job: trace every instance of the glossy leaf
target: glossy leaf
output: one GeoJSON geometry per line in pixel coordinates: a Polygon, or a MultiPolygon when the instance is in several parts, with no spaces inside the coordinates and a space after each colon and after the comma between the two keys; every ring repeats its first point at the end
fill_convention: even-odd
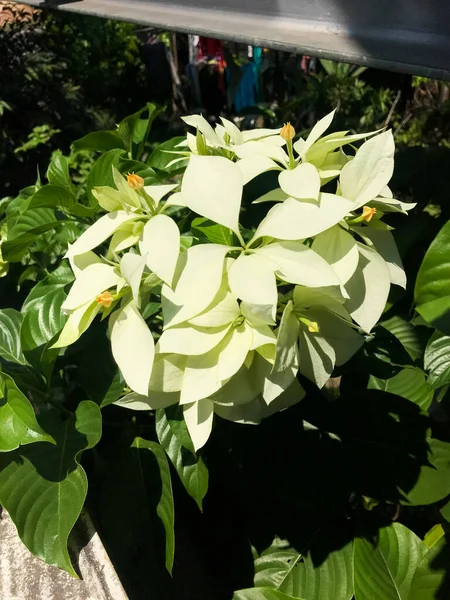
{"type": "Polygon", "coordinates": [[[50,442],[54,443],[54,439],[42,429],[38,423],[32,406],[28,399],[20,392],[12,378],[4,373],[0,373],[0,452],[10,452],[20,447],[18,446],[39,442],[50,442]]]}
{"type": "Polygon", "coordinates": [[[426,551],[426,547],[414,533],[403,525],[396,523],[379,530],[378,539],[373,541],[361,538],[355,538],[354,545],[355,591],[355,600],[409,600],[415,571],[426,551]]]}
{"type": "Polygon", "coordinates": [[[279,591],[271,588],[247,588],[249,589],[240,590],[234,593],[232,600],[303,600],[298,596],[290,596],[279,591]]]}
{"type": "Polygon", "coordinates": [[[125,149],[123,141],[116,131],[110,130],[112,131],[102,131],[92,132],[86,135],[72,143],[72,149],[76,152],[82,150],[86,150],[106,152],[113,149],[125,149]]]}
{"type": "Polygon", "coordinates": [[[426,347],[424,359],[424,368],[429,371],[428,380],[430,385],[435,389],[450,383],[450,337],[436,331],[431,337],[426,347]]]}
{"type": "Polygon", "coordinates": [[[55,419],[51,432],[58,445],[44,443],[32,444],[13,453],[0,455],[0,501],[10,515],[23,542],[33,554],[47,563],[63,569],[76,578],[67,547],[68,536],[81,512],[87,493],[87,476],[79,461],[81,452],[96,445],[101,435],[101,411],[95,403],[86,401],[80,403],[74,416],[61,423],[55,419]]]}
{"type": "Polygon", "coordinates": [[[428,382],[425,374],[421,369],[413,367],[406,367],[393,377],[387,380],[378,378],[371,375],[368,385],[368,389],[375,389],[380,390],[403,397],[418,405],[422,410],[426,411],[430,405],[433,399],[433,390],[428,382]]]}
{"type": "Polygon", "coordinates": [[[0,360],[24,365],[28,364],[22,350],[20,340],[20,330],[22,325],[23,317],[21,313],[13,309],[2,309],[0,312],[0,360]]]}
{"type": "Polygon", "coordinates": [[[448,566],[450,557],[449,546],[447,537],[442,537],[425,555],[422,559],[417,568],[412,579],[411,590],[408,600],[443,600],[448,597],[450,590],[450,585],[448,579],[448,566]]]}
{"type": "Polygon", "coordinates": [[[160,444],[136,437],[131,447],[141,450],[149,450],[155,457],[158,465],[161,483],[161,495],[156,508],[157,514],[163,524],[165,531],[165,545],[166,567],[170,574],[172,572],[175,549],[174,518],[174,503],[169,465],[164,451],[160,444]]]}
{"type": "Polygon", "coordinates": [[[351,542],[342,548],[330,553],[321,564],[315,564],[309,552],[303,554],[289,546],[289,542],[276,538],[273,544],[255,560],[255,586],[257,590],[264,589],[270,587],[295,598],[304,598],[308,600],[321,600],[326,597],[335,600],[350,600],[353,596],[353,546],[351,542]]]}
{"type": "Polygon", "coordinates": [[[417,276],[415,288],[415,299],[417,306],[417,310],[424,319],[445,334],[450,335],[450,255],[449,251],[450,245],[450,222],[446,223],[431,244],[422,262],[417,276]]]}
{"type": "Polygon", "coordinates": [[[196,218],[192,221],[191,228],[192,233],[204,237],[213,243],[222,244],[230,246],[234,245],[234,236],[232,231],[223,225],[219,225],[208,219],[202,218],[196,218]]]}
{"type": "Polygon", "coordinates": [[[423,464],[414,487],[405,494],[406,498],[404,503],[415,505],[428,505],[443,499],[450,493],[450,443],[434,438],[427,439],[428,448],[427,464],[423,464]]]}
{"type": "Polygon", "coordinates": [[[201,511],[203,501],[208,489],[208,470],[201,457],[195,455],[194,448],[188,432],[181,407],[176,406],[156,411],[156,426],[158,438],[161,445],[167,453],[177,472],[187,492],[195,500],[201,511]]]}
{"type": "Polygon", "coordinates": [[[388,320],[380,322],[380,326],[384,328],[398,339],[413,360],[419,360],[423,355],[423,350],[420,336],[417,328],[411,323],[398,315],[395,315],[388,320]]]}
{"type": "Polygon", "coordinates": [[[74,192],[74,187],[69,172],[68,159],[64,157],[60,151],[55,151],[52,155],[50,163],[47,172],[47,177],[51,185],[59,186],[72,193],[74,192]]]}

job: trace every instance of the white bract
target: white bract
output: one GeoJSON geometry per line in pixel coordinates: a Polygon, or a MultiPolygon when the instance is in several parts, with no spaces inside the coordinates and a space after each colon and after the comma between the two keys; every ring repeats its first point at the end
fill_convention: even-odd
{"type": "Polygon", "coordinates": [[[62,307],[69,318],[54,346],[62,348],[76,341],[99,315],[108,318],[112,352],[128,389],[116,403],[134,410],[152,410],[179,403],[196,450],[205,444],[211,432],[215,415],[240,423],[254,423],[301,400],[305,393],[298,380],[299,373],[322,388],[332,375],[334,368],[347,362],[362,345],[384,311],[391,284],[405,287],[406,280],[391,228],[382,219],[385,212],[404,212],[415,206],[394,199],[388,185],[394,166],[394,145],[391,131],[352,135],[345,131],[325,135],[334,118],[334,111],[317,123],[307,138],[294,141],[295,130],[288,124],[280,130],[241,131],[226,118],[214,127],[198,114],[183,119],[194,129],[175,153],[190,158],[181,180],[147,186],[139,175],[129,174],[126,178],[113,169],[114,187],[95,188],[94,194],[105,213],[66,252],[76,278],[62,307]],[[274,203],[253,230],[244,230],[239,222],[247,183],[267,171],[274,171],[277,184],[254,201],[274,203]],[[151,303],[160,302],[161,311],[149,310],[151,303]]]}

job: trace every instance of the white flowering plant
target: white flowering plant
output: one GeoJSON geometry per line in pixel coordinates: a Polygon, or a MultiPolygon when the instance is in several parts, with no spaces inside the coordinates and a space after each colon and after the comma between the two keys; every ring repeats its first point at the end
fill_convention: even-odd
{"type": "Polygon", "coordinates": [[[96,316],[108,319],[112,353],[130,391],[116,402],[131,409],[157,409],[180,403],[195,449],[204,446],[211,432],[214,413],[232,421],[254,423],[301,400],[305,393],[297,378],[298,371],[322,388],[337,365],[342,365],[360,348],[384,311],[391,284],[405,287],[406,279],[391,231],[382,218],[386,211],[407,211],[411,206],[393,199],[388,186],[394,168],[394,142],[390,130],[350,136],[346,131],[328,134],[334,111],[318,122],[307,138],[293,142],[295,131],[289,123],[280,130],[241,131],[226,118],[213,129],[202,116],[183,118],[195,131],[173,151],[173,162],[188,158],[188,165],[178,183],[145,186],[143,178],[130,172],[125,178],[114,168],[114,186],[97,187],[92,191],[105,213],[70,246],[67,253],[75,279],[62,308],[69,318],[53,348],[64,348],[75,342],[88,328],[96,316]],[[267,171],[275,171],[278,185],[253,202],[275,203],[252,232],[239,225],[244,185],[267,171]],[[155,330],[142,317],[151,295],[156,295],[162,306],[162,319],[155,330]],[[198,216],[204,236],[180,235],[180,212],[184,219],[198,216]],[[352,144],[362,141],[358,149],[352,152],[352,144]]]}
{"type": "Polygon", "coordinates": [[[401,259],[414,242],[396,244],[392,226],[413,221],[415,232],[421,230],[423,217],[408,196],[396,200],[390,188],[394,167],[394,139],[389,129],[359,134],[333,130],[333,110],[301,138],[289,123],[275,129],[242,130],[225,118],[213,126],[199,114],[183,118],[189,132],[151,149],[147,138],[158,109],[150,105],[119,123],[117,130],[90,134],[74,143],[74,150],[98,152],[83,191],[72,184],[68,161],[59,151],[52,156],[45,185],[39,180],[7,203],[2,224],[2,282],[10,281],[20,264],[20,284],[37,278],[20,308],[0,308],[0,502],[10,514],[24,543],[36,556],[76,576],[67,541],[90,492],[88,505],[125,582],[145,579],[145,591],[130,589],[130,597],[145,597],[149,588],[157,599],[178,597],[180,582],[196,600],[324,600],[419,600],[425,585],[435,592],[442,584],[442,577],[429,579],[437,552],[446,552],[445,521],[450,520],[450,445],[442,416],[450,383],[449,270],[449,230],[446,224],[428,249],[417,276],[409,265],[407,282],[401,259]],[[432,513],[433,529],[422,541],[423,525],[410,518],[432,513]],[[140,552],[140,572],[128,560],[140,552]],[[194,585],[191,574],[212,572],[194,585]]]}

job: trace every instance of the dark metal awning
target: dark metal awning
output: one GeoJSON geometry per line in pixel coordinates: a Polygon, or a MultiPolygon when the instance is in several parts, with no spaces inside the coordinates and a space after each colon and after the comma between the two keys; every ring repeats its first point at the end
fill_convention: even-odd
{"type": "Polygon", "coordinates": [[[41,2],[37,0],[28,0],[29,4],[41,7],[45,6],[139,23],[166,29],[247,43],[252,45],[290,50],[309,55],[442,79],[450,79],[450,0],[175,0],[163,0],[159,2],[151,0],[76,0],[41,2]]]}

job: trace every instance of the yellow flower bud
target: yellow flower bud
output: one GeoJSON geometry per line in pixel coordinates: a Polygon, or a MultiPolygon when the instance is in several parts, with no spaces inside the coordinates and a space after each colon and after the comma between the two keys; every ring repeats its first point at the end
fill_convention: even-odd
{"type": "Polygon", "coordinates": [[[317,322],[315,322],[311,321],[308,326],[308,331],[311,333],[319,333],[319,327],[317,322]]]}
{"type": "Polygon", "coordinates": [[[106,308],[110,307],[114,299],[110,292],[109,291],[105,291],[97,297],[97,303],[101,305],[106,308]]]}
{"type": "Polygon", "coordinates": [[[141,177],[133,173],[129,173],[127,176],[127,180],[129,187],[135,190],[138,190],[143,188],[144,184],[144,179],[141,177]]]}
{"type": "Polygon", "coordinates": [[[369,206],[364,206],[363,209],[362,216],[363,218],[366,222],[370,222],[374,214],[377,212],[375,208],[367,207],[369,206]]]}
{"type": "Polygon", "coordinates": [[[295,130],[293,126],[288,121],[283,127],[280,132],[280,136],[286,141],[292,141],[295,135],[295,130]]]}

